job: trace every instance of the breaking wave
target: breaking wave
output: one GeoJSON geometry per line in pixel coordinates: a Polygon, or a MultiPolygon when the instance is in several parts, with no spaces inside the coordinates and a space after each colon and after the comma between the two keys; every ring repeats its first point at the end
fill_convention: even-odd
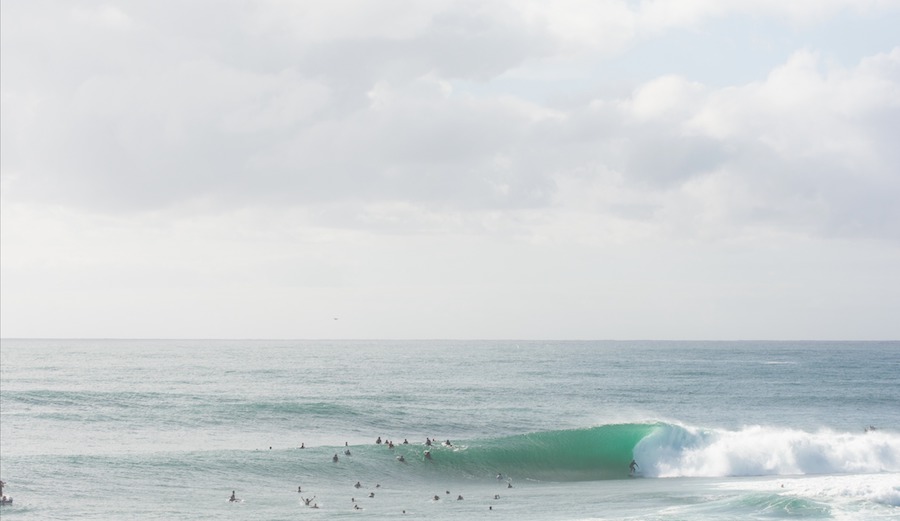
{"type": "MultiPolygon", "coordinates": [[[[900,435],[885,431],[850,433],[825,430],[814,432],[773,427],[749,426],[738,430],[704,429],[668,423],[631,423],[605,425],[588,428],[539,432],[486,440],[468,440],[452,446],[432,446],[428,468],[444,473],[484,476],[500,473],[527,479],[563,481],[576,481],[625,478],[629,476],[629,463],[633,457],[639,464],[638,477],[701,477],[860,474],[900,471],[900,435]]],[[[396,446],[411,462],[424,461],[421,446],[396,446]]]]}
{"type": "Polygon", "coordinates": [[[694,477],[802,475],[892,472],[900,471],[900,435],[884,431],[851,433],[822,430],[815,432],[791,429],[759,426],[750,426],[737,430],[703,429],[664,423],[634,446],[635,457],[642,463],[644,475],[659,477],[689,476],[694,477]]]}

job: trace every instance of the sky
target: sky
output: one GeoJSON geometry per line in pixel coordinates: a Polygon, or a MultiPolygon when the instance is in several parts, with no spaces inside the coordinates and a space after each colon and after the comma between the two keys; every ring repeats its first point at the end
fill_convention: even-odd
{"type": "Polygon", "coordinates": [[[194,1],[188,2],[3,0],[0,11],[0,336],[6,338],[745,339],[875,340],[900,338],[900,4],[895,0],[568,0],[194,1]]]}

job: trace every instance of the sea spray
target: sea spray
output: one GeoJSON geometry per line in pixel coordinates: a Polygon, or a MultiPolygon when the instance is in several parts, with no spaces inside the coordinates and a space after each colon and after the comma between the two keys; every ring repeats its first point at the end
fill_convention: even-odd
{"type": "Polygon", "coordinates": [[[676,425],[663,425],[637,444],[634,451],[641,464],[645,476],[668,477],[684,476],[690,477],[793,475],[808,474],[896,472],[900,469],[900,435],[881,431],[845,433],[824,429],[814,432],[779,427],[749,426],[739,430],[703,429],[696,427],[676,425]]]}

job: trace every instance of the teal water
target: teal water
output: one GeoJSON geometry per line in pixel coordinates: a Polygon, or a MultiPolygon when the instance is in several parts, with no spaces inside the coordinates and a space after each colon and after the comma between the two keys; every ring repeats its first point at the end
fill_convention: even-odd
{"type": "Polygon", "coordinates": [[[699,519],[900,519],[900,342],[694,342],[21,340],[0,340],[0,472],[15,503],[0,507],[3,519],[248,519],[349,518],[395,519],[405,512],[412,519],[699,519]],[[628,475],[632,457],[640,466],[637,476],[628,475]],[[395,442],[394,448],[373,443],[377,437],[395,442]],[[227,502],[233,489],[242,502],[227,502]],[[315,510],[300,499],[314,497],[315,510]],[[426,448],[426,437],[439,441],[426,448]]]}

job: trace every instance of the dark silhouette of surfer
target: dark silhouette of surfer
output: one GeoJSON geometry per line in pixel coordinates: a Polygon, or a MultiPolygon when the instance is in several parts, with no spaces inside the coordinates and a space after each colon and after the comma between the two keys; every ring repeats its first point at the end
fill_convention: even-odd
{"type": "Polygon", "coordinates": [[[630,473],[633,474],[635,473],[637,468],[639,468],[639,466],[634,459],[632,459],[629,465],[630,473]]]}

